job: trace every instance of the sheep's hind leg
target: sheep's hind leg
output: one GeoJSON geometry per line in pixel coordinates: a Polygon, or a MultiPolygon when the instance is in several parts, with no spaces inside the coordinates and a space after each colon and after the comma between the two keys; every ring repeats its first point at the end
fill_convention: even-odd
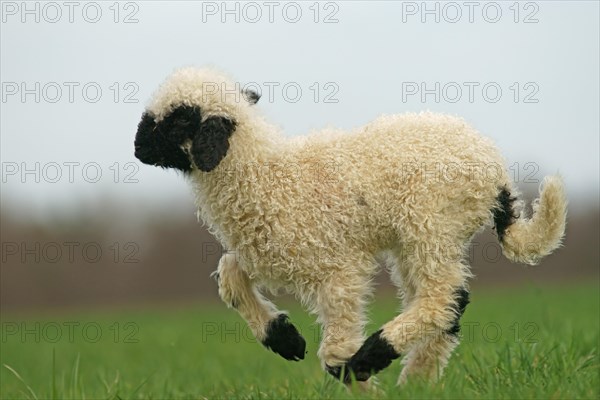
{"type": "Polygon", "coordinates": [[[456,345],[456,337],[450,334],[455,331],[458,322],[457,317],[464,309],[468,300],[465,288],[465,280],[468,275],[467,267],[460,262],[443,260],[431,252],[424,254],[417,253],[408,255],[407,264],[407,285],[414,287],[414,295],[409,299],[403,312],[393,320],[384,325],[382,329],[371,335],[347,363],[347,368],[360,380],[365,380],[389,365],[393,360],[403,354],[409,353],[410,357],[406,362],[405,376],[411,372],[430,374],[434,371],[438,374],[446,363],[451,351],[456,345]]]}
{"type": "MultiPolygon", "coordinates": [[[[404,384],[409,378],[433,381],[439,379],[453,351],[459,342],[460,319],[469,301],[469,293],[464,287],[455,292],[456,303],[454,307],[456,314],[452,325],[446,332],[439,332],[432,336],[426,336],[409,347],[406,354],[402,360],[403,368],[397,384],[404,384]]],[[[392,280],[397,287],[402,301],[402,309],[406,310],[415,297],[415,286],[411,281],[411,273],[415,266],[410,263],[416,261],[414,257],[407,257],[406,252],[399,248],[393,253],[393,262],[390,268],[392,280]]]]}
{"type": "Polygon", "coordinates": [[[330,281],[322,283],[318,292],[317,305],[319,316],[319,321],[322,325],[322,339],[318,354],[324,369],[331,375],[349,385],[351,381],[351,377],[345,364],[360,347],[364,339],[364,327],[366,322],[365,313],[365,305],[371,290],[368,279],[355,275],[347,275],[337,274],[330,281]]]}
{"type": "Polygon", "coordinates": [[[404,384],[409,379],[423,379],[429,381],[436,381],[440,378],[446,366],[453,351],[459,344],[460,319],[469,301],[469,294],[466,289],[462,288],[455,292],[456,303],[452,307],[456,314],[455,314],[452,326],[444,331],[439,330],[433,335],[424,337],[423,340],[413,345],[403,360],[404,367],[398,380],[398,384],[404,384]]]}
{"type": "Polygon", "coordinates": [[[221,299],[229,306],[237,310],[247,323],[256,338],[266,347],[288,360],[297,361],[305,358],[306,342],[294,325],[290,323],[287,314],[278,310],[272,303],[262,296],[254,286],[245,272],[239,267],[234,254],[224,254],[221,258],[216,274],[221,299]]]}

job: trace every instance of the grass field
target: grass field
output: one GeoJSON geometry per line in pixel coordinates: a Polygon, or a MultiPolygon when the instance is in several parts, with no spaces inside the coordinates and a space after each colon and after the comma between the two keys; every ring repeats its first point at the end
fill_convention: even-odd
{"type": "MultiPolygon", "coordinates": [[[[9,315],[2,315],[1,361],[0,381],[2,399],[38,398],[73,399],[176,399],[217,398],[251,399],[344,398],[554,398],[599,398],[599,293],[597,283],[581,286],[475,290],[463,320],[463,339],[440,382],[434,385],[413,382],[399,388],[394,386],[402,365],[398,362],[379,374],[379,390],[375,393],[350,392],[321,371],[315,354],[318,347],[318,330],[313,318],[293,305],[289,305],[292,320],[305,336],[309,353],[304,361],[289,362],[265,350],[255,342],[236,313],[219,304],[190,306],[185,308],[64,315],[54,319],[29,317],[25,320],[9,315]]],[[[369,333],[394,316],[397,307],[394,300],[378,297],[372,307],[369,333]]]]}

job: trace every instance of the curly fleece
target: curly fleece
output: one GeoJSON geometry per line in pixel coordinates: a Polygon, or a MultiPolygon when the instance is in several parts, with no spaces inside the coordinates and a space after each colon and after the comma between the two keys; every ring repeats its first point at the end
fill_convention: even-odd
{"type": "MultiPolygon", "coordinates": [[[[228,150],[215,168],[207,172],[192,164],[192,171],[186,175],[194,191],[199,217],[228,251],[219,266],[220,294],[229,305],[235,297],[237,311],[249,322],[257,338],[264,341],[269,322],[281,313],[259,293],[258,288],[291,292],[316,315],[323,328],[323,337],[318,353],[324,369],[344,365],[365,343],[365,308],[372,291],[372,280],[379,268],[382,254],[388,260],[394,282],[398,285],[404,304],[402,313],[382,327],[381,335],[403,359],[405,365],[400,382],[413,375],[438,378],[459,338],[446,332],[457,329],[457,292],[466,291],[470,273],[465,254],[471,238],[486,225],[491,225],[500,207],[499,195],[503,190],[515,197],[519,194],[506,171],[504,160],[491,140],[480,135],[460,117],[428,112],[385,115],[348,133],[328,128],[300,138],[288,138],[275,126],[267,122],[255,105],[235,93],[235,83],[222,73],[209,69],[185,68],[174,72],[155,94],[146,111],[159,122],[180,106],[200,108],[203,121],[215,115],[235,122],[235,129],[228,139],[228,150]]],[[[546,177],[531,218],[519,217],[521,202],[510,203],[515,217],[503,230],[502,245],[505,256],[514,261],[535,264],[559,246],[565,230],[566,198],[560,177],[546,177]]]]}

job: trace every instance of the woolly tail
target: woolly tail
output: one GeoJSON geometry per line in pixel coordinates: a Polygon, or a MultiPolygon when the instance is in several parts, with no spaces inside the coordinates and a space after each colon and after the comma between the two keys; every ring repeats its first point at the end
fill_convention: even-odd
{"type": "Polygon", "coordinates": [[[503,188],[498,196],[496,207],[493,211],[496,230],[499,240],[502,246],[504,255],[511,261],[535,265],[539,263],[542,258],[550,254],[561,245],[565,230],[567,209],[567,202],[562,179],[558,176],[549,176],[544,179],[541,190],[540,197],[533,202],[533,215],[528,219],[517,214],[515,204],[516,198],[512,197],[507,188],[503,188]]]}

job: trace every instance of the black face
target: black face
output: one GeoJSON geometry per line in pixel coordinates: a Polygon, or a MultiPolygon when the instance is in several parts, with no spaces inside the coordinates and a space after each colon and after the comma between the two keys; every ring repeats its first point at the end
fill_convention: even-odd
{"type": "Polygon", "coordinates": [[[159,166],[165,168],[175,168],[189,173],[194,165],[199,169],[206,172],[212,171],[225,156],[229,147],[229,139],[235,130],[236,122],[227,118],[217,116],[209,117],[202,122],[201,111],[199,107],[179,106],[157,124],[149,113],[144,113],[139,124],[135,140],[135,157],[145,164],[159,166]],[[187,143],[192,143],[188,150],[182,147],[187,143]]]}

